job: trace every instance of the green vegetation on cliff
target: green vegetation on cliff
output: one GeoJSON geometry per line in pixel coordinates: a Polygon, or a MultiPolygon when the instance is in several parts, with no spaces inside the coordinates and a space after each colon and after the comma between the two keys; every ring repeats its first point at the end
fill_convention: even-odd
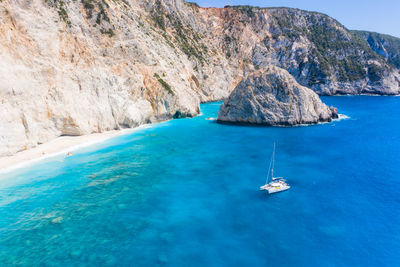
{"type": "MultiPolygon", "coordinates": [[[[284,38],[293,43],[305,38],[311,43],[312,47],[307,55],[307,59],[309,70],[309,76],[308,85],[324,84],[328,80],[332,80],[332,76],[336,76],[338,81],[343,82],[350,82],[372,77],[371,81],[378,81],[384,70],[384,59],[373,50],[363,38],[349,31],[337,21],[323,14],[314,12],[303,11],[295,9],[271,9],[272,19],[272,24],[277,26],[273,30],[272,37],[276,40],[284,38]],[[372,66],[367,62],[374,61],[379,63],[372,66]]],[[[304,62],[299,61],[299,68],[305,67],[304,62]]]]}
{"type": "MultiPolygon", "coordinates": [[[[80,0],[84,10],[87,19],[90,20],[95,17],[96,18],[94,28],[98,25],[103,26],[98,30],[103,34],[107,34],[111,37],[114,36],[113,26],[107,13],[106,9],[110,7],[106,0],[80,0]],[[106,22],[106,25],[102,25],[103,22],[106,22]]],[[[62,0],[43,0],[52,7],[56,8],[60,18],[62,20],[69,26],[71,26],[71,22],[68,15],[67,6],[68,1],[62,0]]]]}
{"type": "Polygon", "coordinates": [[[166,91],[172,95],[176,95],[175,94],[171,88],[171,86],[158,75],[160,74],[155,73],[154,76],[157,80],[163,87],[166,91]]]}
{"type": "Polygon", "coordinates": [[[400,38],[384,34],[377,33],[373,32],[361,31],[351,31],[357,36],[358,36],[367,42],[372,49],[378,54],[387,60],[388,63],[397,68],[400,69],[400,38]]]}
{"type": "MultiPolygon", "coordinates": [[[[171,13],[166,11],[163,5],[161,0],[156,0],[155,4],[151,12],[151,18],[156,26],[162,31],[164,32],[162,35],[170,46],[174,47],[173,43],[177,44],[180,50],[186,54],[190,58],[194,58],[198,60],[202,65],[205,61],[205,55],[208,51],[207,47],[201,40],[201,36],[195,31],[191,28],[189,24],[183,23],[180,17],[176,14],[171,13]],[[172,36],[165,34],[168,28],[172,32],[172,36]]],[[[191,6],[196,8],[196,5],[192,3],[185,3],[191,6]]]]}

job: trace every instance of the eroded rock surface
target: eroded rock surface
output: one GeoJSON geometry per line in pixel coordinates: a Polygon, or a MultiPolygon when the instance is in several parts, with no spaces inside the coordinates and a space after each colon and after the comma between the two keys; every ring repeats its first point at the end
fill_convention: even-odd
{"type": "Polygon", "coordinates": [[[287,71],[275,66],[269,66],[264,69],[258,71],[250,75],[240,82],[219,110],[218,122],[250,124],[258,124],[276,126],[290,126],[304,124],[312,124],[320,122],[327,122],[337,117],[337,110],[334,108],[330,108],[322,102],[317,94],[310,89],[300,85],[296,81],[287,71]]]}

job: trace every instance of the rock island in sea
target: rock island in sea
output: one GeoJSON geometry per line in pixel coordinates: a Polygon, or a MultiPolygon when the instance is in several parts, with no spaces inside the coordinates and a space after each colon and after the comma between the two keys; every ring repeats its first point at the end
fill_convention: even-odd
{"type": "Polygon", "coordinates": [[[245,78],[238,84],[229,97],[220,108],[218,116],[218,122],[225,123],[259,124],[275,126],[291,126],[303,124],[313,124],[321,122],[328,122],[339,116],[335,107],[330,108],[322,102],[317,94],[310,89],[299,84],[296,81],[286,70],[275,66],[269,66],[252,74],[245,78]]]}

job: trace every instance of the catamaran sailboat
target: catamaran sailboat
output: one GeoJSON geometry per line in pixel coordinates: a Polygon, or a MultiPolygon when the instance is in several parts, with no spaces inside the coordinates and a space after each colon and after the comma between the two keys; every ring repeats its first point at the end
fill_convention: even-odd
{"type": "Polygon", "coordinates": [[[274,172],[275,154],[275,150],[276,146],[274,142],[274,146],[271,159],[267,176],[266,184],[265,185],[260,187],[260,190],[266,191],[270,194],[287,190],[291,187],[286,183],[286,180],[281,177],[274,177],[274,172]],[[269,182],[270,178],[271,176],[271,182],[269,182]]]}

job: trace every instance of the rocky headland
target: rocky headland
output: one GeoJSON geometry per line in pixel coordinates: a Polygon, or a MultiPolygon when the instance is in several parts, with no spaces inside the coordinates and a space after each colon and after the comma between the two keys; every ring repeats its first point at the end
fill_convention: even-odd
{"type": "Polygon", "coordinates": [[[269,66],[264,69],[251,74],[240,82],[220,108],[217,122],[226,123],[257,124],[273,126],[289,126],[305,124],[313,124],[321,122],[328,122],[338,117],[337,110],[332,107],[330,108],[323,103],[317,94],[310,89],[299,84],[296,81],[287,71],[275,66],[269,66]]]}
{"type": "MultiPolygon", "coordinates": [[[[179,0],[36,0],[28,1],[2,0],[0,7],[0,156],[12,155],[62,136],[84,135],[118,129],[135,127],[142,124],[189,116],[196,116],[199,112],[199,103],[226,99],[237,85],[248,79],[263,80],[262,71],[272,65],[288,71],[283,76],[291,75],[298,84],[309,88],[319,95],[352,94],[369,94],[394,95],[400,93],[399,54],[399,39],[372,33],[349,31],[337,21],[323,14],[288,8],[259,8],[246,6],[218,8],[205,8],[179,0]]],[[[302,115],[296,119],[309,121],[321,115],[323,119],[329,119],[329,112],[310,93],[305,93],[305,99],[314,99],[319,111],[309,117],[302,115]]],[[[292,101],[304,99],[300,96],[292,101]]],[[[292,88],[304,88],[297,85],[292,88]]]]}

